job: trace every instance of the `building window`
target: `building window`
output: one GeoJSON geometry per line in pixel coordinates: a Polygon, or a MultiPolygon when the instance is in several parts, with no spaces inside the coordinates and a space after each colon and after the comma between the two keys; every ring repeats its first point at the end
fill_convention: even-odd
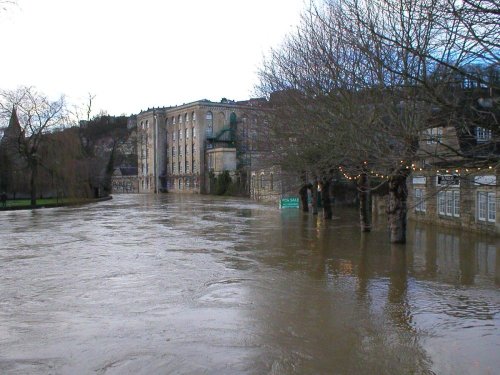
{"type": "Polygon", "coordinates": [[[178,117],[178,123],[181,124],[182,122],[182,117],[180,114],[178,117]]]}
{"type": "Polygon", "coordinates": [[[438,194],[438,213],[441,215],[445,215],[446,213],[446,202],[445,200],[446,196],[444,191],[440,191],[438,194]]]}
{"type": "Polygon", "coordinates": [[[459,190],[447,190],[445,191],[440,191],[438,194],[438,211],[439,215],[447,216],[452,217],[460,217],[460,194],[459,190]]]}
{"type": "Polygon", "coordinates": [[[425,190],[416,188],[418,189],[415,189],[415,208],[416,212],[426,212],[426,211],[425,190]]]}
{"type": "Polygon", "coordinates": [[[477,201],[478,220],[492,222],[496,222],[496,197],[495,193],[491,192],[478,192],[477,201]]]}
{"type": "Polygon", "coordinates": [[[195,112],[192,112],[191,117],[193,122],[197,121],[196,120],[196,116],[195,112]]]}
{"type": "Polygon", "coordinates": [[[176,118],[174,117],[172,117],[172,124],[175,125],[176,123],[176,118]]]}
{"type": "Polygon", "coordinates": [[[264,174],[261,174],[260,177],[260,188],[263,189],[264,187],[264,174]]]}
{"type": "Polygon", "coordinates": [[[176,146],[172,147],[172,157],[174,158],[176,155],[175,147],[176,146]]]}
{"type": "Polygon", "coordinates": [[[185,134],[185,138],[188,139],[189,139],[189,129],[187,128],[184,129],[185,134]]]}
{"type": "Polygon", "coordinates": [[[453,193],[454,208],[453,212],[453,216],[458,217],[460,216],[460,193],[458,190],[454,190],[453,193]]]}
{"type": "Polygon", "coordinates": [[[186,124],[189,120],[189,115],[186,113],[184,117],[184,121],[186,124]]]}
{"type": "Polygon", "coordinates": [[[196,129],[194,126],[192,129],[192,137],[195,138],[196,136],[196,129]]]}
{"type": "Polygon", "coordinates": [[[206,115],[206,134],[208,135],[212,135],[213,133],[213,116],[212,112],[208,111],[206,115]]]}
{"type": "Polygon", "coordinates": [[[250,134],[251,142],[250,148],[252,151],[257,150],[257,132],[254,130],[252,130],[250,134]]]}
{"type": "Polygon", "coordinates": [[[446,215],[449,216],[453,216],[454,205],[453,198],[453,191],[447,191],[446,194],[446,215]]]}
{"type": "Polygon", "coordinates": [[[476,138],[478,142],[485,142],[491,140],[492,135],[491,130],[484,128],[480,127],[476,127],[476,138]]]}
{"type": "Polygon", "coordinates": [[[179,140],[182,140],[182,129],[180,129],[178,130],[179,140]]]}
{"type": "Polygon", "coordinates": [[[176,139],[176,134],[175,129],[172,133],[172,140],[175,141],[176,139]]]}
{"type": "Polygon", "coordinates": [[[427,144],[432,144],[441,143],[443,134],[443,129],[442,127],[438,127],[436,128],[432,128],[427,130],[426,132],[426,136],[427,144]]]}

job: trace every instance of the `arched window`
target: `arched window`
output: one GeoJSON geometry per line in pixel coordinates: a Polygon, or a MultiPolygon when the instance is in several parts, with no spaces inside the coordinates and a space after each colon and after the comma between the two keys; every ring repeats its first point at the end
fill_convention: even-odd
{"type": "Polygon", "coordinates": [[[237,117],[236,113],[232,112],[230,116],[230,125],[231,127],[235,127],[237,123],[237,117]]]}
{"type": "Polygon", "coordinates": [[[175,125],[176,123],[176,118],[174,117],[172,117],[172,124],[175,125]]]}
{"type": "Polygon", "coordinates": [[[184,116],[184,121],[186,124],[189,120],[189,115],[186,113],[184,116]]]}
{"type": "Polygon", "coordinates": [[[219,112],[216,117],[215,126],[215,131],[217,132],[226,127],[226,117],[224,113],[223,112],[219,112]]]}
{"type": "Polygon", "coordinates": [[[192,121],[195,122],[196,120],[196,115],[194,111],[193,111],[191,115],[192,121]]]}
{"type": "Polygon", "coordinates": [[[180,114],[178,117],[178,123],[181,124],[182,122],[182,117],[180,114]]]}
{"type": "Polygon", "coordinates": [[[260,188],[263,189],[264,187],[264,174],[261,174],[260,177],[260,188]]]}
{"type": "Polygon", "coordinates": [[[206,115],[206,134],[208,135],[212,135],[213,133],[213,116],[212,112],[208,111],[206,115]]]}
{"type": "Polygon", "coordinates": [[[149,122],[150,121],[146,120],[146,128],[149,128],[149,122]]]}

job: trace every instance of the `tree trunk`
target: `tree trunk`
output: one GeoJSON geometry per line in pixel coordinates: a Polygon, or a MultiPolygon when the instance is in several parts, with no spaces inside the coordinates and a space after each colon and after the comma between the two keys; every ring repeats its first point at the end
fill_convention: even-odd
{"type": "Polygon", "coordinates": [[[312,203],[312,211],[314,215],[317,215],[318,213],[318,186],[317,188],[318,181],[316,180],[315,179],[311,187],[312,203]]]}
{"type": "Polygon", "coordinates": [[[307,191],[308,187],[307,184],[305,184],[300,188],[299,193],[300,198],[301,202],[302,210],[304,212],[309,212],[308,203],[308,196],[307,191]]]}
{"type": "Polygon", "coordinates": [[[322,196],[322,201],[324,213],[324,218],[327,219],[332,219],[333,216],[331,207],[330,196],[330,181],[328,180],[324,180],[322,184],[322,190],[321,188],[322,196]]]}
{"type": "Polygon", "coordinates": [[[30,187],[31,207],[35,208],[36,206],[37,188],[36,183],[38,172],[38,161],[35,159],[30,162],[31,175],[30,180],[30,187]]]}
{"type": "Polygon", "coordinates": [[[387,209],[390,231],[390,241],[393,243],[406,243],[407,205],[407,195],[408,195],[406,182],[409,172],[402,170],[390,176],[388,181],[389,195],[388,207],[387,209]]]}
{"type": "Polygon", "coordinates": [[[358,192],[360,208],[360,226],[362,232],[371,232],[371,209],[370,190],[368,176],[364,171],[360,176],[358,180],[358,192]]]}

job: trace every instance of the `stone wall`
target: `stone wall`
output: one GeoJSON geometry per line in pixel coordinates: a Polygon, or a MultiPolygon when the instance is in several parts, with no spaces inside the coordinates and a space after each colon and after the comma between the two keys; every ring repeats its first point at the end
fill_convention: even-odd
{"type": "Polygon", "coordinates": [[[139,181],[137,176],[112,176],[112,194],[130,194],[139,192],[139,181]]]}

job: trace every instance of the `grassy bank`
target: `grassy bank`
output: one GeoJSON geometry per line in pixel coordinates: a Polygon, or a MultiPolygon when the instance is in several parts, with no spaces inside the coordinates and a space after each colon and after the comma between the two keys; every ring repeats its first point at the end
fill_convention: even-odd
{"type": "MultiPolygon", "coordinates": [[[[58,207],[75,205],[79,205],[97,202],[105,200],[111,199],[111,197],[106,197],[102,198],[95,199],[75,198],[51,198],[37,199],[35,208],[43,208],[58,207]]],[[[0,210],[8,210],[29,209],[33,208],[29,199],[18,199],[14,200],[7,200],[5,207],[2,205],[0,205],[0,210]]]]}

